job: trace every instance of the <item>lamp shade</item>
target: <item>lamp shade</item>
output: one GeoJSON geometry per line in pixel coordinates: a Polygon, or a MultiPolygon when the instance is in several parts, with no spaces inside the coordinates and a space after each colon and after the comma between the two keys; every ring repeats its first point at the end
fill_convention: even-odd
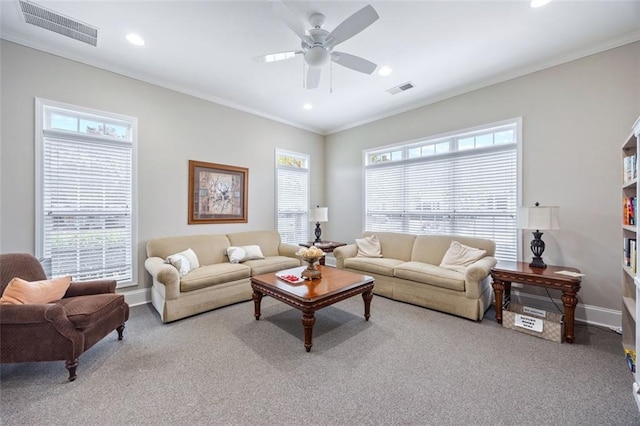
{"type": "Polygon", "coordinates": [[[328,222],[328,207],[318,207],[310,210],[309,221],[312,222],[328,222]]]}
{"type": "Polygon", "coordinates": [[[526,207],[521,209],[520,220],[520,228],[524,229],[541,230],[549,230],[560,229],[559,218],[559,207],[555,206],[536,206],[532,207],[526,207]]]}

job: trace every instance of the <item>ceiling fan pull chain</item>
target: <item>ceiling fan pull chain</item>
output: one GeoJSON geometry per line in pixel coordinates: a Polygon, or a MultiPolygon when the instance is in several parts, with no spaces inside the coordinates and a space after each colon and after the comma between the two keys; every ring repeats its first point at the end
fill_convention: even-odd
{"type": "Polygon", "coordinates": [[[332,65],[333,61],[331,61],[330,64],[330,93],[332,93],[333,92],[332,87],[332,65]]]}

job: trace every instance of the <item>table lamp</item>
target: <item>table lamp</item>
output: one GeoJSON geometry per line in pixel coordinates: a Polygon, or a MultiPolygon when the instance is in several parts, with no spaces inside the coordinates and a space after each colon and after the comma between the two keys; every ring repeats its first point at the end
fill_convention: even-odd
{"type": "Polygon", "coordinates": [[[320,222],[328,222],[328,207],[320,207],[319,204],[316,208],[312,209],[311,208],[309,220],[311,222],[316,222],[315,233],[316,238],[314,243],[321,243],[321,232],[320,222]]]}
{"type": "Polygon", "coordinates": [[[541,238],[543,234],[540,230],[550,230],[559,229],[559,207],[553,206],[540,206],[537,201],[534,207],[530,207],[522,209],[521,220],[522,228],[536,230],[532,233],[534,237],[530,244],[531,250],[533,254],[533,258],[529,266],[535,268],[539,268],[543,269],[548,266],[542,261],[542,255],[545,249],[545,243],[541,238]]]}

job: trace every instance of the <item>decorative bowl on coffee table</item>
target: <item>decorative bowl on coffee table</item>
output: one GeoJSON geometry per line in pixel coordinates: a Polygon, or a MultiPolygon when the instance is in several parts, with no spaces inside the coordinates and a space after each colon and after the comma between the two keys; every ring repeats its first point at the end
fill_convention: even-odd
{"type": "Polygon", "coordinates": [[[316,263],[319,261],[322,256],[318,257],[312,257],[300,256],[307,264],[307,268],[303,270],[301,274],[304,279],[312,280],[321,278],[321,274],[320,270],[316,267],[316,263]]]}

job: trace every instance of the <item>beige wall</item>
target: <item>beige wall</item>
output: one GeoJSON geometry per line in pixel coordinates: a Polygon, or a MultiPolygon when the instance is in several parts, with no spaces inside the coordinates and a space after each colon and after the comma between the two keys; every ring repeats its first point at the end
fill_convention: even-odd
{"type": "MultiPolygon", "coordinates": [[[[579,303],[613,311],[620,311],[621,247],[620,232],[620,148],[640,110],[640,43],[635,43],[495,85],[325,137],[319,135],[28,48],[2,40],[0,52],[1,91],[0,252],[34,251],[34,96],[139,117],[138,203],[139,281],[149,286],[143,267],[145,241],[159,236],[274,228],[274,151],[277,146],[312,155],[311,202],[329,205],[331,221],[323,226],[324,238],[350,242],[362,233],[362,150],[522,116],[523,120],[522,202],[527,206],[536,202],[561,206],[561,230],[545,232],[547,263],[574,266],[586,273],[579,303]],[[249,224],[228,225],[187,225],[187,161],[191,159],[249,167],[249,224]]],[[[523,252],[528,261],[530,233],[523,233],[523,252]]]]}
{"type": "MultiPolygon", "coordinates": [[[[327,237],[348,242],[359,236],[363,230],[362,202],[362,150],[518,117],[523,118],[522,199],[524,205],[531,205],[538,200],[541,204],[560,206],[562,230],[546,232],[543,238],[548,246],[543,256],[547,263],[578,267],[586,274],[579,296],[580,303],[617,311],[621,308],[621,145],[631,131],[631,126],[640,113],[640,43],[635,43],[511,80],[365,125],[328,136],[326,147],[327,200],[332,216],[341,218],[327,224],[327,237]]],[[[530,261],[530,232],[523,235],[523,254],[530,261]]]]}
{"type": "Polygon", "coordinates": [[[35,252],[34,200],[34,98],[38,97],[111,112],[137,117],[139,129],[138,160],[138,283],[150,280],[143,267],[145,242],[149,239],[163,236],[204,233],[221,233],[247,230],[274,229],[274,160],[276,147],[309,154],[311,158],[311,198],[313,202],[323,203],[324,160],[322,136],[106,71],[31,49],[2,40],[0,55],[2,109],[1,113],[0,232],[0,252],[35,252]],[[249,168],[248,224],[187,225],[187,203],[188,163],[189,159],[249,168]]]}

